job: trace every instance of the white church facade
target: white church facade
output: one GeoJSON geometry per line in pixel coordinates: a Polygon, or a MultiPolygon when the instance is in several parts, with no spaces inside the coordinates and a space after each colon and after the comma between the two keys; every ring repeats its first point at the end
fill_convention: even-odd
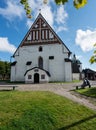
{"type": "Polygon", "coordinates": [[[72,81],[72,70],[71,61],[69,58],[71,53],[69,49],[67,47],[54,31],[41,14],[38,15],[38,16],[31,27],[27,33],[19,46],[13,55],[14,61],[15,62],[11,63],[11,81],[25,81],[25,83],[40,83],[52,81],[72,81]]]}

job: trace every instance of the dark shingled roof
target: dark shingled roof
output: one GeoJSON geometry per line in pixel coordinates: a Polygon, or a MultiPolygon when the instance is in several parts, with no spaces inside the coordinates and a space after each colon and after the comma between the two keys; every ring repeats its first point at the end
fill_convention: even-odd
{"type": "Polygon", "coordinates": [[[17,62],[18,61],[15,61],[11,63],[11,66],[15,66],[17,62]]]}
{"type": "Polygon", "coordinates": [[[88,73],[96,73],[96,71],[94,71],[90,69],[83,69],[83,71],[81,72],[88,73]]]}
{"type": "Polygon", "coordinates": [[[66,61],[64,62],[73,62],[68,58],[63,59],[66,61]]]}

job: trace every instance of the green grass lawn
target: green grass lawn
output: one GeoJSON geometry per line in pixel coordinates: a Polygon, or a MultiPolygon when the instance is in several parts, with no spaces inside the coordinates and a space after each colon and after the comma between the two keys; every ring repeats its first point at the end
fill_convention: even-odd
{"type": "Polygon", "coordinates": [[[92,87],[94,88],[88,88],[75,90],[81,94],[85,95],[86,96],[96,98],[96,87],[92,87]]]}
{"type": "Polygon", "coordinates": [[[41,91],[30,92],[10,91],[0,91],[0,130],[96,130],[96,112],[83,106],[73,102],[63,97],[50,92],[39,92],[41,91]]]}

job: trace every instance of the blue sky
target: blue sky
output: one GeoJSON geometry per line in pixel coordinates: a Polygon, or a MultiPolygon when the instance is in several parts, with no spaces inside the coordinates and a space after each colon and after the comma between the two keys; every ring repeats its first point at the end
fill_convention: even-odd
{"type": "Polygon", "coordinates": [[[12,56],[14,52],[19,45],[25,35],[37,16],[39,12],[39,9],[41,9],[41,13],[63,41],[73,54],[75,54],[78,59],[82,62],[82,67],[85,68],[89,68],[95,70],[96,70],[96,63],[92,65],[89,62],[90,57],[93,53],[93,44],[96,43],[96,0],[88,0],[88,4],[85,7],[78,10],[73,7],[73,1],[69,0],[69,2],[62,6],[57,6],[54,2],[54,0],[49,0],[47,5],[44,5],[42,1],[44,0],[29,0],[29,3],[32,8],[32,19],[28,19],[25,14],[23,7],[19,2],[21,0],[0,0],[0,60],[9,61],[10,61],[10,56],[12,56]]]}

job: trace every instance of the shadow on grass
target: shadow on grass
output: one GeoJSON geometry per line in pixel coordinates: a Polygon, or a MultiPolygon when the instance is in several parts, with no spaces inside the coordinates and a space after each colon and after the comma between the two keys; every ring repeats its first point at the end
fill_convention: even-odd
{"type": "Polygon", "coordinates": [[[78,125],[90,120],[96,118],[96,115],[94,115],[89,117],[88,117],[76,122],[66,126],[58,129],[59,130],[66,130],[70,129],[70,128],[78,125]]]}
{"type": "Polygon", "coordinates": [[[2,89],[1,91],[0,89],[0,92],[4,92],[13,91],[13,90],[2,89]]]}

